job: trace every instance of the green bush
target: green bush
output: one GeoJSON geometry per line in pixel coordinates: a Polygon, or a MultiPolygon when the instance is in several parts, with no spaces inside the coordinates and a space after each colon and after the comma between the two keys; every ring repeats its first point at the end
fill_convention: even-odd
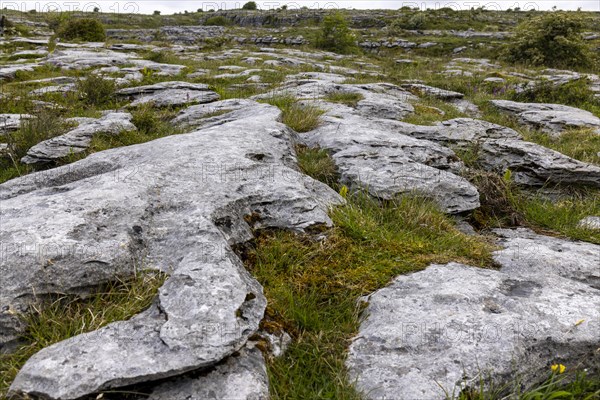
{"type": "Polygon", "coordinates": [[[100,42],[106,40],[106,33],[102,24],[97,19],[82,18],[84,19],[72,19],[61,25],[57,33],[57,37],[66,40],[77,40],[93,42],[95,41],[100,42]]]}
{"type": "Polygon", "coordinates": [[[317,47],[326,50],[344,54],[350,53],[354,52],[357,48],[355,41],[355,37],[352,33],[345,18],[341,13],[337,12],[326,16],[323,20],[322,28],[318,35],[316,43],[317,47]]]}
{"type": "Polygon", "coordinates": [[[257,10],[257,6],[256,2],[252,1],[245,3],[242,8],[244,10],[257,10]]]}
{"type": "Polygon", "coordinates": [[[100,76],[91,73],[86,79],[80,80],[78,81],[77,86],[78,91],[84,102],[90,105],[103,106],[111,103],[115,100],[116,85],[113,80],[105,79],[100,76]]]}
{"type": "Polygon", "coordinates": [[[584,67],[592,64],[591,52],[582,39],[584,24],[582,17],[578,13],[560,12],[550,12],[527,20],[517,27],[514,38],[507,46],[504,52],[504,56],[508,61],[534,65],[557,67],[584,67]]]}
{"type": "Polygon", "coordinates": [[[204,25],[209,26],[228,26],[232,24],[230,20],[223,16],[216,16],[212,17],[209,17],[209,18],[205,20],[204,25]]]}
{"type": "Polygon", "coordinates": [[[583,78],[566,83],[561,85],[557,85],[549,81],[541,81],[534,86],[519,93],[515,93],[511,96],[513,100],[521,102],[546,103],[552,103],[563,104],[581,108],[586,108],[591,105],[600,105],[600,101],[595,97],[595,93],[590,90],[588,79],[583,78]]]}

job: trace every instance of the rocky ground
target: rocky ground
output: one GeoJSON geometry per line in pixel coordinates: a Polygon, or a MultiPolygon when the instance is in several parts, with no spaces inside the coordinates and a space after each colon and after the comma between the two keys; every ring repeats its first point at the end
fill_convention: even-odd
{"type": "Polygon", "coordinates": [[[154,399],[382,398],[423,399],[465,398],[477,391],[519,392],[547,382],[553,364],[567,365],[566,385],[585,371],[589,394],[598,389],[600,326],[600,80],[597,69],[574,71],[518,67],[484,57],[512,34],[500,31],[416,31],[403,38],[374,33],[374,22],[359,18],[362,54],[345,55],[315,50],[305,26],[296,30],[283,18],[278,28],[259,28],[244,33],[240,27],[263,25],[259,17],[232,17],[237,27],[173,26],[124,30],[116,23],[106,43],[59,43],[51,50],[44,23],[21,19],[36,35],[0,39],[0,164],[0,276],[0,396],[47,399],[144,398],[154,399]]]}

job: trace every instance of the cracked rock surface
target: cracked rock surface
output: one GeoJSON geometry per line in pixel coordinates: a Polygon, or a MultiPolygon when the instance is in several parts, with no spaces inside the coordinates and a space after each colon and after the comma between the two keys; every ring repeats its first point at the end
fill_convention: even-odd
{"type": "Polygon", "coordinates": [[[72,154],[80,153],[86,150],[90,145],[94,135],[102,134],[116,135],[123,131],[133,131],[138,129],[131,123],[132,115],[128,113],[120,112],[110,112],[98,119],[81,119],[79,126],[64,134],[41,142],[35,145],[29,149],[26,156],[20,160],[25,164],[45,163],[54,161],[72,154]]]}
{"type": "Polygon", "coordinates": [[[397,277],[389,286],[370,295],[364,321],[350,348],[347,364],[351,377],[357,379],[357,385],[367,399],[396,398],[446,399],[446,393],[458,393],[465,388],[479,389],[481,380],[493,375],[495,386],[512,383],[517,375],[522,382],[536,383],[544,381],[553,359],[567,365],[583,363],[582,367],[594,371],[600,370],[600,363],[596,355],[600,329],[600,291],[597,267],[600,255],[600,246],[537,235],[526,229],[497,231],[503,238],[500,243],[504,248],[494,253],[494,258],[502,267],[499,271],[482,269],[455,263],[430,266],[423,271],[397,277]]]}
{"type": "Polygon", "coordinates": [[[132,275],[138,264],[161,270],[169,275],[150,309],[127,321],[117,322],[96,331],[77,336],[41,350],[26,363],[11,386],[11,393],[33,393],[53,399],[73,399],[102,390],[179,375],[187,371],[216,364],[243,347],[249,337],[257,331],[266,303],[261,287],[249,274],[231,247],[252,239],[252,229],[277,228],[299,231],[318,225],[331,225],[327,209],[343,200],[328,187],[296,171],[292,137],[288,128],[277,121],[281,112],[275,107],[258,103],[236,120],[183,135],[172,136],[146,143],[97,153],[70,165],[32,174],[0,185],[1,213],[0,241],[11,246],[5,250],[0,269],[3,278],[0,282],[0,344],[8,346],[25,327],[17,315],[27,310],[35,296],[53,293],[79,293],[120,276],[132,275]],[[259,216],[252,228],[243,218],[250,214],[259,216]]]}

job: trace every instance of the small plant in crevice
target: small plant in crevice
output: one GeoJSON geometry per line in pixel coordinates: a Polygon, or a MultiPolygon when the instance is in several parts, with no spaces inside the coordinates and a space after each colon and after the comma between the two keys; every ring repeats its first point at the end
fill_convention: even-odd
{"type": "Polygon", "coordinates": [[[324,111],[314,105],[301,103],[293,96],[284,95],[282,96],[274,96],[263,101],[269,104],[276,106],[281,109],[283,114],[282,118],[282,122],[297,132],[301,133],[310,131],[318,127],[321,121],[321,117],[324,113],[324,111]]]}
{"type": "Polygon", "coordinates": [[[363,100],[364,98],[360,93],[344,92],[340,91],[332,92],[325,96],[325,100],[331,102],[344,104],[352,107],[356,107],[359,101],[363,100]]]}
{"type": "Polygon", "coordinates": [[[20,159],[25,156],[30,148],[43,141],[59,135],[63,133],[67,130],[68,126],[59,116],[57,113],[50,111],[43,111],[32,117],[23,121],[20,127],[17,131],[13,132],[8,135],[8,142],[10,154],[15,161],[20,159]]]}
{"type": "Polygon", "coordinates": [[[296,151],[298,160],[298,164],[302,172],[311,177],[328,185],[338,191],[338,174],[336,165],[326,150],[318,148],[311,148],[304,145],[296,145],[296,151]]]}
{"type": "Polygon", "coordinates": [[[116,101],[116,84],[113,80],[105,78],[95,74],[90,74],[84,79],[80,79],[77,83],[77,90],[81,98],[86,104],[100,107],[110,105],[116,101]]]}

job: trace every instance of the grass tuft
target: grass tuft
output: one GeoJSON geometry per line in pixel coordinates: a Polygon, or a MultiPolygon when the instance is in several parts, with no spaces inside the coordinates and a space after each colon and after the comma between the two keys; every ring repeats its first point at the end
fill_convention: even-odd
{"type": "Polygon", "coordinates": [[[332,211],[331,216],[335,225],[324,241],[315,241],[308,237],[281,232],[260,238],[255,249],[250,253],[248,267],[263,286],[269,301],[265,326],[285,328],[295,339],[288,350],[281,358],[270,360],[268,367],[272,399],[361,399],[347,378],[344,365],[347,346],[358,330],[360,309],[355,302],[358,298],[384,286],[397,275],[422,269],[434,262],[441,263],[457,261],[477,266],[490,266],[492,246],[483,238],[464,235],[456,229],[452,220],[437,209],[432,202],[417,197],[402,197],[394,201],[382,203],[361,193],[348,197],[348,204],[332,211]]]}
{"type": "Polygon", "coordinates": [[[315,106],[299,103],[297,99],[292,96],[287,96],[275,96],[264,101],[269,104],[276,106],[283,111],[282,122],[297,132],[301,133],[310,131],[318,127],[321,121],[321,117],[324,113],[324,111],[315,106]]]}

